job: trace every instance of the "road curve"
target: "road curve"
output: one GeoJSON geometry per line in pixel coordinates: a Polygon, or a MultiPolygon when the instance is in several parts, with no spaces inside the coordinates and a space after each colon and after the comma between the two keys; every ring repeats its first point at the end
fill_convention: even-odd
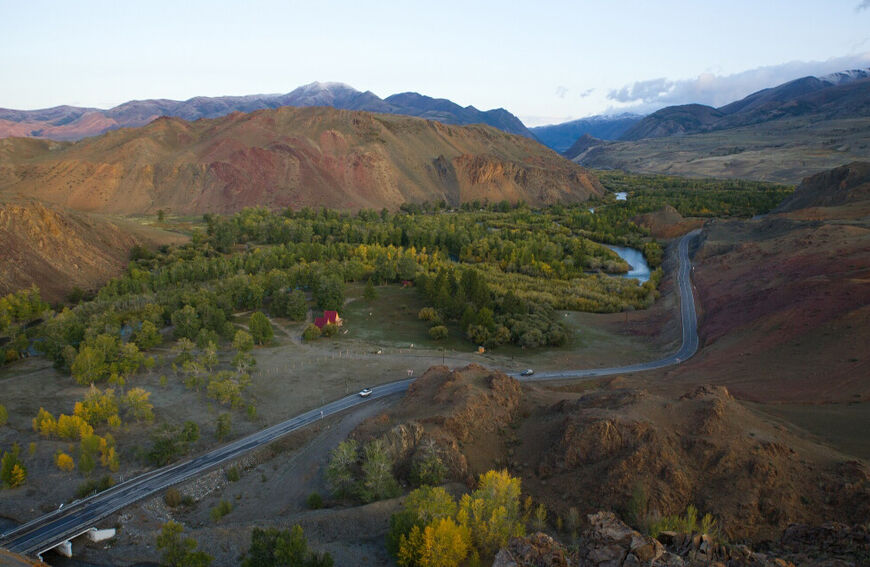
{"type": "MultiPolygon", "coordinates": [[[[105,491],[35,519],[3,534],[0,538],[0,547],[26,555],[40,554],[84,532],[102,519],[123,508],[170,486],[181,482],[296,430],[370,400],[382,398],[406,391],[414,379],[407,379],[377,386],[369,397],[363,399],[357,395],[350,395],[193,458],[152,471],[119,484],[105,491]]],[[[512,374],[523,382],[586,378],[656,369],[681,363],[691,357],[698,349],[697,322],[693,294],[690,281],[691,269],[688,254],[689,243],[700,232],[696,230],[680,238],[678,249],[679,268],[676,280],[679,293],[682,330],[682,346],[677,352],[659,360],[621,367],[573,370],[542,373],[526,377],[512,374]]]]}

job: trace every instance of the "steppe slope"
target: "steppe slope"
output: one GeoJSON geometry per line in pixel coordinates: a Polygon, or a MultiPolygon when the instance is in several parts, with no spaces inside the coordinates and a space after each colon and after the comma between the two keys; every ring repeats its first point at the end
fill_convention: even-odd
{"type": "Polygon", "coordinates": [[[36,284],[43,298],[50,301],[60,301],[74,286],[86,290],[98,287],[111,277],[120,274],[127,264],[131,248],[136,245],[149,247],[186,240],[184,236],[117,220],[112,220],[65,210],[33,201],[0,203],[0,296],[36,284]]]}
{"type": "Polygon", "coordinates": [[[742,398],[764,401],[820,402],[870,400],[870,359],[866,350],[870,340],[870,192],[870,163],[847,165],[806,179],[776,213],[751,221],[716,221],[706,224],[700,248],[694,258],[694,278],[701,310],[699,330],[702,348],[697,357],[676,370],[677,377],[689,381],[702,374],[705,380],[725,385],[742,398]]]}
{"type": "Polygon", "coordinates": [[[233,212],[247,206],[287,207],[322,206],[341,209],[396,208],[403,203],[444,200],[453,205],[473,200],[524,201],[534,205],[581,201],[603,191],[595,176],[535,142],[484,126],[457,127],[415,118],[337,110],[323,107],[299,108],[288,107],[193,122],[164,117],[142,128],[119,130],[71,144],[27,139],[0,140],[0,189],[2,193],[35,197],[79,210],[129,214],[169,209],[174,213],[233,212]]]}

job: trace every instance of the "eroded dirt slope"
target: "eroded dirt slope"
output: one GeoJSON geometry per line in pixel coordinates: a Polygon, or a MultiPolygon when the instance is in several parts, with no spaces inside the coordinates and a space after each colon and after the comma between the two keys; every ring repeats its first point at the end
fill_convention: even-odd
{"type": "Polygon", "coordinates": [[[320,206],[343,209],[397,207],[404,202],[445,201],[453,205],[469,201],[525,201],[534,205],[580,201],[603,191],[595,176],[534,141],[484,126],[452,126],[415,118],[339,110],[323,107],[301,108],[286,107],[193,122],[163,117],[141,128],[126,128],[71,144],[29,139],[0,139],[0,192],[35,197],[80,210],[130,214],[168,209],[175,213],[232,212],[247,206],[287,207],[320,206]]]}

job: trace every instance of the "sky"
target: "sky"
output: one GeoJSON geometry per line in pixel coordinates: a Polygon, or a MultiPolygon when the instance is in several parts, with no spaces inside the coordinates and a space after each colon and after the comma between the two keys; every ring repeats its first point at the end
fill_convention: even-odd
{"type": "Polygon", "coordinates": [[[649,112],[667,105],[695,102],[719,106],[761,89],[804,76],[870,66],[870,0],[696,0],[454,1],[293,1],[152,0],[148,2],[0,0],[0,108],[40,109],[64,104],[106,108],[134,99],[284,93],[314,81],[337,81],[385,97],[398,92],[414,91],[482,109],[505,108],[533,127],[602,113],[649,112]]]}

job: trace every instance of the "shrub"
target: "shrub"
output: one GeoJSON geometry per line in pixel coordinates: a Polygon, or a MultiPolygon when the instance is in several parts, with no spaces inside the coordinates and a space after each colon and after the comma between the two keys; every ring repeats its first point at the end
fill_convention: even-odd
{"type": "Polygon", "coordinates": [[[76,498],[84,498],[94,493],[98,493],[108,489],[114,485],[114,481],[110,475],[105,475],[98,479],[91,479],[78,486],[76,492],[76,498]]]}
{"type": "Polygon", "coordinates": [[[210,512],[210,515],[213,521],[217,522],[218,521],[231,512],[233,508],[232,503],[226,500],[221,500],[218,505],[212,508],[210,512]]]}
{"type": "Polygon", "coordinates": [[[328,323],[322,328],[321,332],[322,336],[327,337],[331,337],[338,333],[338,326],[332,323],[328,323]]]}
{"type": "Polygon", "coordinates": [[[236,482],[240,480],[240,473],[237,467],[233,466],[227,469],[226,475],[228,482],[236,482]]]}
{"type": "Polygon", "coordinates": [[[321,335],[321,329],[313,324],[308,324],[304,330],[302,335],[304,339],[308,341],[318,339],[321,335]]]}
{"type": "Polygon", "coordinates": [[[0,426],[5,426],[8,420],[8,412],[5,406],[1,404],[0,405],[0,426]]]}
{"type": "Polygon", "coordinates": [[[162,564],[168,567],[205,567],[211,564],[213,557],[202,551],[197,551],[198,544],[194,538],[183,538],[183,526],[171,520],[164,524],[156,541],[157,548],[163,551],[162,564]]]}
{"type": "Polygon", "coordinates": [[[180,491],[175,487],[169,487],[164,494],[164,501],[167,506],[174,508],[182,504],[183,500],[180,491]]]}
{"type": "Polygon", "coordinates": [[[437,341],[446,339],[448,336],[448,330],[446,326],[441,325],[437,325],[430,328],[429,331],[430,338],[437,341]]]}
{"type": "Polygon", "coordinates": [[[308,496],[307,500],[307,504],[308,508],[314,510],[319,509],[323,507],[323,500],[320,494],[315,491],[308,496]]]}

